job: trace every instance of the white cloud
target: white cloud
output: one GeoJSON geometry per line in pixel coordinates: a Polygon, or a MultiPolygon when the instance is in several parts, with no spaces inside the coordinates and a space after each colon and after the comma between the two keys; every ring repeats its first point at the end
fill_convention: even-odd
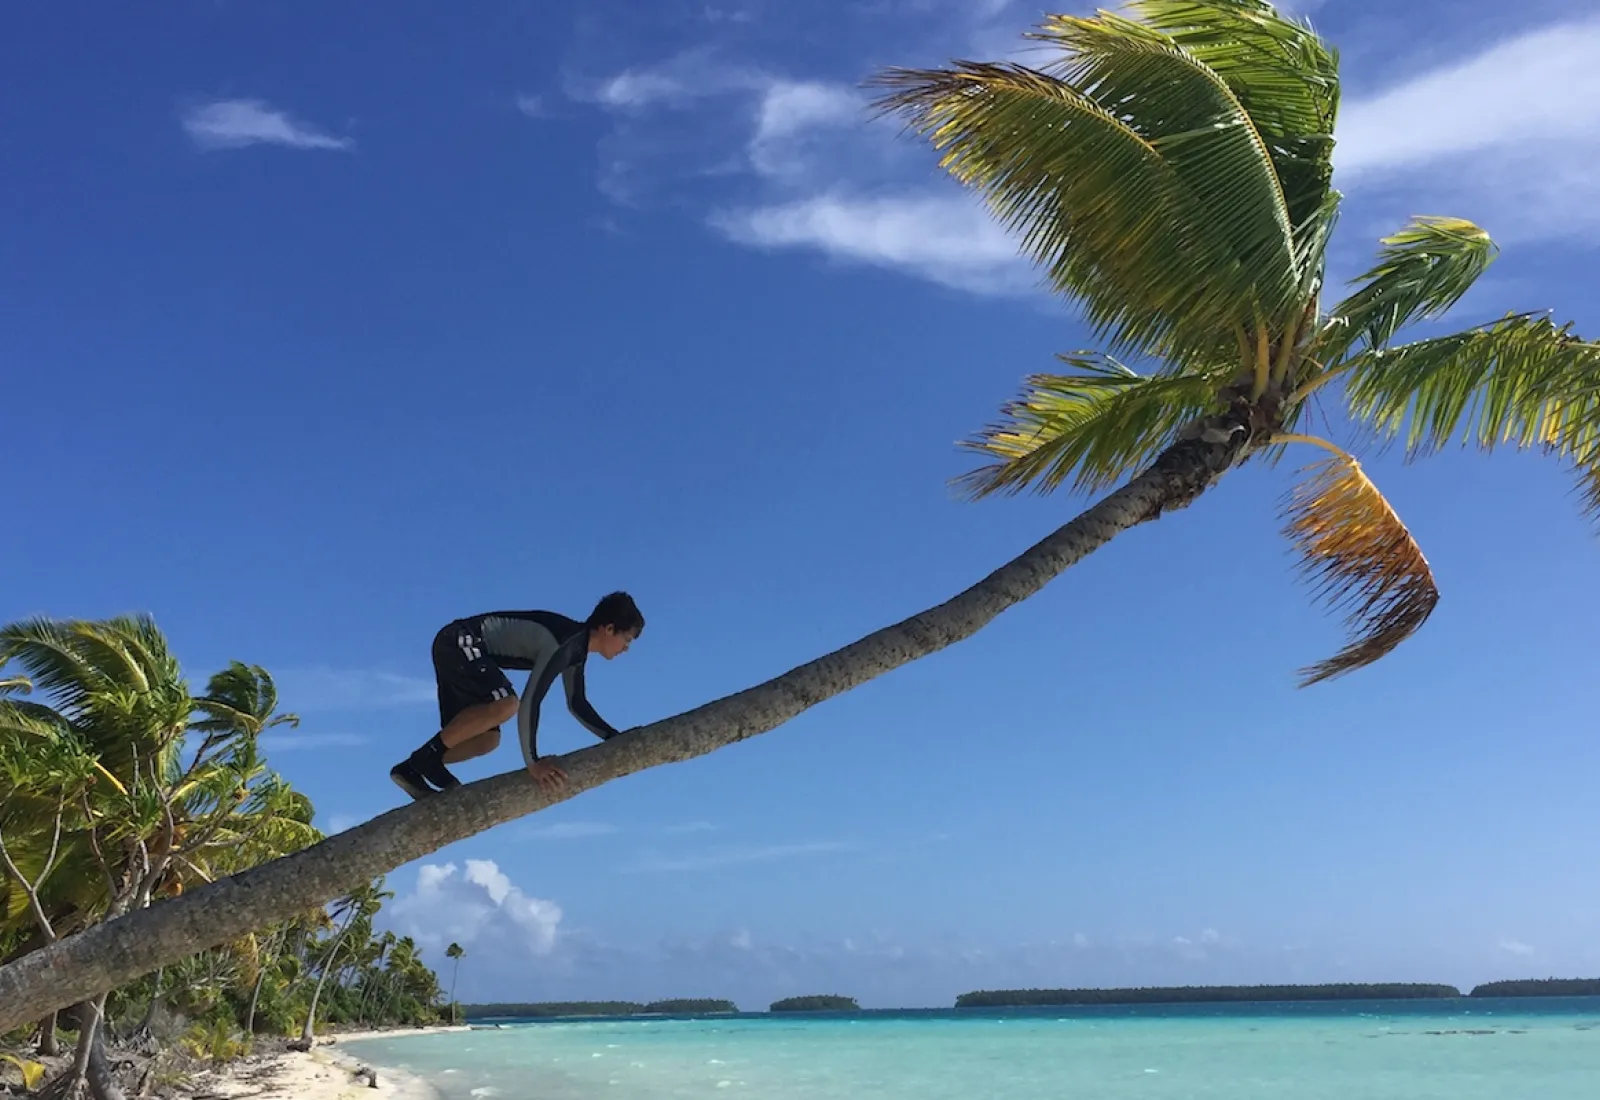
{"type": "Polygon", "coordinates": [[[639,107],[663,100],[679,98],[687,91],[678,81],[657,73],[627,71],[610,78],[599,89],[597,97],[600,102],[613,107],[639,107]]]}
{"type": "Polygon", "coordinates": [[[582,839],[616,834],[619,830],[618,825],[602,822],[573,821],[575,822],[559,822],[547,825],[530,827],[525,830],[525,835],[536,839],[559,840],[582,839]]]}
{"type": "Polygon", "coordinates": [[[755,21],[756,16],[753,11],[707,5],[702,12],[702,17],[706,22],[714,24],[748,24],[755,21]]]}
{"type": "Polygon", "coordinates": [[[843,261],[863,263],[916,275],[946,286],[988,294],[1017,293],[1038,284],[1015,242],[976,201],[963,194],[902,193],[873,197],[826,194],[786,203],[713,213],[710,224],[736,243],[772,249],[797,248],[817,251],[843,261]]]}
{"type": "Polygon", "coordinates": [[[1079,949],[1087,949],[1090,945],[1090,940],[1083,932],[1075,932],[1072,937],[1073,946],[1079,949]]]}
{"type": "Polygon", "coordinates": [[[1493,148],[1543,144],[1552,155],[1569,155],[1566,145],[1576,138],[1600,135],[1600,68],[1593,61],[1600,48],[1600,19],[1542,28],[1494,46],[1470,58],[1428,72],[1381,93],[1345,104],[1340,111],[1336,164],[1341,172],[1353,175],[1411,168],[1493,148]]]}
{"type": "Polygon", "coordinates": [[[234,149],[260,144],[267,144],[303,150],[344,150],[354,145],[351,139],[332,135],[308,123],[299,121],[259,99],[231,99],[216,101],[192,108],[183,118],[183,127],[197,145],[209,150],[234,149]]]}
{"type": "Polygon", "coordinates": [[[758,111],[756,128],[748,149],[752,167],[760,174],[767,176],[795,176],[804,171],[804,159],[810,143],[805,140],[808,132],[824,128],[860,123],[863,119],[861,98],[849,90],[839,86],[813,82],[776,81],[765,90],[758,111]]]}
{"type": "Polygon", "coordinates": [[[742,863],[760,862],[848,850],[854,845],[844,842],[808,842],[803,843],[722,849],[690,856],[670,857],[653,856],[643,859],[626,869],[631,871],[662,873],[704,869],[742,863]]]}
{"type": "Polygon", "coordinates": [[[348,709],[367,709],[383,706],[417,705],[436,702],[436,687],[432,680],[375,670],[339,669],[321,666],[284,669],[274,674],[283,707],[291,711],[306,711],[348,709]]]}
{"type": "Polygon", "coordinates": [[[1515,939],[1503,939],[1499,945],[1500,949],[1511,954],[1519,956],[1529,956],[1535,954],[1535,949],[1530,945],[1515,939]]]}
{"type": "Polygon", "coordinates": [[[1600,239],[1600,68],[1593,60],[1600,48],[1600,18],[1538,28],[1372,95],[1348,97],[1340,112],[1335,155],[1337,182],[1355,197],[1382,196],[1386,190],[1398,216],[1403,202],[1409,214],[1425,193],[1427,207],[1478,220],[1500,241],[1600,239]]]}
{"type": "Polygon", "coordinates": [[[543,118],[547,110],[541,96],[523,93],[517,96],[515,100],[515,106],[520,113],[529,118],[543,118]]]}
{"type": "Polygon", "coordinates": [[[531,956],[548,955],[554,947],[563,910],[554,902],[529,896],[516,886],[494,861],[468,859],[462,872],[455,863],[425,864],[419,869],[414,892],[400,897],[384,909],[389,923],[399,932],[413,936],[420,944],[437,946],[452,941],[497,951],[508,950],[531,956]]]}
{"type": "Polygon", "coordinates": [[[770,84],[773,78],[755,69],[719,61],[709,49],[689,50],[657,64],[629,68],[602,80],[596,86],[572,89],[570,93],[576,99],[592,101],[612,110],[632,113],[648,109],[683,106],[700,99],[733,93],[747,93],[770,84]]]}

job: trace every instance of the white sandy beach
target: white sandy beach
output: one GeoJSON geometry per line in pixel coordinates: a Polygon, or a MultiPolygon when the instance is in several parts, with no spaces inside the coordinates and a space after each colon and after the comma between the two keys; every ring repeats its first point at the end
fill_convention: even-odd
{"type": "Polygon", "coordinates": [[[427,1082],[414,1076],[377,1065],[377,1088],[371,1087],[366,1074],[357,1075],[356,1071],[371,1064],[340,1048],[343,1042],[367,1038],[389,1039],[470,1030],[464,1025],[342,1033],[323,1039],[309,1052],[285,1051],[246,1059],[195,1083],[191,1096],[226,1100],[362,1100],[435,1100],[436,1094],[427,1082]]]}

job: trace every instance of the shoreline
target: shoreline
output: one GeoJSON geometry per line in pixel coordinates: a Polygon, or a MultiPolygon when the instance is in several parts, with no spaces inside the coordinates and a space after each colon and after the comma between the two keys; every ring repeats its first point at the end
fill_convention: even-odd
{"type": "Polygon", "coordinates": [[[220,1069],[199,1075],[185,1092],[197,1100],[334,1100],[438,1100],[440,1092],[431,1081],[412,1073],[359,1057],[353,1052],[341,1049],[344,1042],[371,1039],[391,1039],[471,1030],[467,1025],[440,1025],[427,1027],[338,1032],[319,1037],[310,1052],[282,1049],[247,1056],[220,1069]],[[368,1075],[376,1072],[375,1086],[368,1075]]]}

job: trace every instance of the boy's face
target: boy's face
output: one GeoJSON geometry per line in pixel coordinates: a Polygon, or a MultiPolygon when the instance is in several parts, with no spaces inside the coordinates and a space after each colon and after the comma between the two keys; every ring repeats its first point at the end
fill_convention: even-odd
{"type": "Polygon", "coordinates": [[[613,626],[608,625],[598,629],[596,651],[608,661],[627,651],[637,636],[634,631],[620,632],[613,626]]]}

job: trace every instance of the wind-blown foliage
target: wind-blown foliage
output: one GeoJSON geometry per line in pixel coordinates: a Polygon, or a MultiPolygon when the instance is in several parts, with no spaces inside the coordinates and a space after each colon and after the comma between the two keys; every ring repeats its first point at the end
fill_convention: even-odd
{"type": "Polygon", "coordinates": [[[1119,355],[1158,361],[1155,372],[1139,374],[1104,353],[1063,355],[1068,371],[1029,378],[1022,396],[968,444],[989,461],[959,480],[971,495],[1104,488],[1135,475],[1175,443],[1206,433],[1247,433],[1246,453],[1274,461],[1291,444],[1309,443],[1335,451],[1293,495],[1286,528],[1320,597],[1349,612],[1350,638],[1340,653],[1305,670],[1304,684],[1330,678],[1378,661],[1422,626],[1440,597],[1424,554],[1355,459],[1320,439],[1295,433],[1311,402],[1339,380],[1348,418],[1386,438],[1403,439],[1413,459],[1451,443],[1543,449],[1575,467],[1588,511],[1600,511],[1600,348],[1543,317],[1516,315],[1459,333],[1397,342],[1413,325],[1435,322],[1466,294],[1498,252],[1486,231],[1460,218],[1421,216],[1382,241],[1379,258],[1342,302],[1323,308],[1326,255],[1342,196],[1331,187],[1339,90],[1337,55],[1305,22],[1284,17],[1263,0],[1133,0],[1124,15],[1049,16],[1032,37],[1051,49],[1036,67],[963,61],[941,70],[889,69],[877,79],[883,110],[900,115],[941,154],[942,167],[985,199],[1059,291],[1081,304],[1090,323],[1119,355]]]}
{"type": "Polygon", "coordinates": [[[358,895],[267,930],[246,941],[202,953],[118,991],[110,1011],[126,1021],[150,1017],[153,1004],[205,1028],[223,1027],[233,1035],[302,1036],[336,1026],[386,1027],[435,1023],[442,1017],[441,991],[436,972],[425,963],[413,938],[375,931],[372,919],[387,894],[377,882],[358,895]]]}
{"type": "Polygon", "coordinates": [[[1352,633],[1357,639],[1337,655],[1307,671],[1308,683],[1328,679],[1377,660],[1427,620],[1439,598],[1426,558],[1400,519],[1353,458],[1340,454],[1316,466],[1294,492],[1286,532],[1302,553],[1302,568],[1332,605],[1348,607],[1352,633]]]}
{"type": "MultiPolygon", "coordinates": [[[[0,687],[0,947],[9,959],[94,924],[316,842],[312,804],[268,767],[257,738],[267,729],[298,724],[295,716],[278,712],[276,687],[264,669],[235,662],[210,678],[203,695],[193,696],[152,619],[123,617],[102,621],[32,619],[0,628],[0,666],[13,665],[0,687]]],[[[285,1012],[309,1022],[317,985],[304,959],[332,951],[314,932],[324,916],[296,922],[186,959],[109,998],[110,1012],[134,1011],[148,1024],[157,1006],[212,1027],[208,1050],[241,1027],[284,1023],[285,1012]]],[[[412,953],[394,956],[395,967],[373,971],[367,953],[378,894],[363,899],[358,935],[341,941],[345,959],[331,985],[329,1013],[343,1019],[353,1014],[342,989],[351,976],[387,984],[393,996],[371,999],[371,1020],[433,1019],[438,984],[412,953]]],[[[99,1038],[97,1026],[79,1030],[84,1049],[99,1038]]]]}

